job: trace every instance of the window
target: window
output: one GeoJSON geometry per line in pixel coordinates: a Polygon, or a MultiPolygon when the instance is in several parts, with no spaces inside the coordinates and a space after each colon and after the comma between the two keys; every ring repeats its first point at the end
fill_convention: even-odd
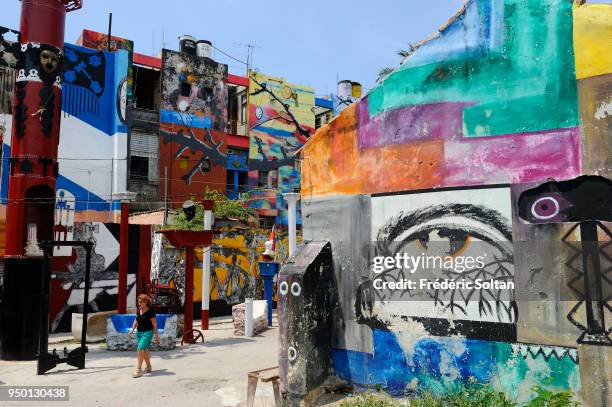
{"type": "Polygon", "coordinates": [[[140,179],[147,180],[149,173],[149,157],[131,156],[130,161],[130,177],[134,179],[140,179]]]}
{"type": "Polygon", "coordinates": [[[155,70],[143,67],[135,66],[134,69],[134,80],[133,101],[135,108],[158,111],[159,109],[160,81],[160,72],[155,70]]]}
{"type": "Polygon", "coordinates": [[[213,89],[208,87],[204,87],[203,89],[202,87],[202,99],[206,102],[212,102],[213,98],[213,89]]]}
{"type": "Polygon", "coordinates": [[[263,229],[272,229],[275,224],[276,218],[275,216],[260,216],[259,219],[259,227],[263,229]]]}
{"type": "Polygon", "coordinates": [[[240,114],[239,118],[241,123],[245,123],[246,121],[247,102],[247,98],[246,94],[242,94],[244,95],[241,95],[241,103],[240,114]]]}
{"type": "Polygon", "coordinates": [[[259,171],[258,176],[258,186],[268,188],[276,188],[278,185],[278,170],[273,170],[271,171],[259,171]]]}
{"type": "Polygon", "coordinates": [[[181,96],[186,97],[190,97],[191,93],[191,84],[183,82],[182,81],[180,89],[181,93],[181,96]]]}
{"type": "Polygon", "coordinates": [[[227,147],[227,154],[230,155],[237,155],[248,156],[248,151],[249,150],[240,148],[234,147],[227,147]]]}

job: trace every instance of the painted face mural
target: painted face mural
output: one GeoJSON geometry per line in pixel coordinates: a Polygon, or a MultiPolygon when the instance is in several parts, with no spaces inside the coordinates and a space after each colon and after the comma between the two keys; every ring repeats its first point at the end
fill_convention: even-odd
{"type": "Polygon", "coordinates": [[[374,266],[378,262],[375,258],[406,258],[405,262],[381,269],[375,269],[371,279],[362,283],[358,290],[356,308],[359,321],[373,327],[396,331],[402,331],[412,324],[419,326],[430,334],[440,336],[458,334],[471,338],[508,341],[516,339],[516,308],[511,288],[514,278],[509,188],[497,188],[485,190],[466,190],[376,197],[372,199],[372,235],[375,240],[374,266]],[[416,285],[398,291],[381,288],[383,282],[400,282],[411,279],[416,285]],[[438,280],[468,283],[455,287],[429,285],[422,280],[430,282],[438,280]]]}
{"type": "Polygon", "coordinates": [[[57,54],[50,50],[42,50],[40,54],[40,62],[41,66],[46,73],[50,74],[54,73],[57,69],[59,64],[59,58],[57,54]]]}

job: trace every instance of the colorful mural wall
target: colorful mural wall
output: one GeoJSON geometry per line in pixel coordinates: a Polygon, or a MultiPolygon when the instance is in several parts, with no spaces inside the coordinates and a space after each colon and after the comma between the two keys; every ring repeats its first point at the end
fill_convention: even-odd
{"type": "MultiPolygon", "coordinates": [[[[90,240],[95,242],[91,260],[91,282],[89,294],[89,312],[107,311],[116,310],[117,304],[119,264],[119,239],[120,225],[113,223],[89,222],[75,222],[73,232],[73,239],[79,241],[90,240]]],[[[83,312],[85,263],[86,251],[82,248],[70,248],[67,253],[54,254],[52,268],[52,273],[55,277],[51,279],[50,328],[52,332],[62,332],[69,331],[71,327],[71,312],[83,312]]],[[[140,240],[140,225],[131,225],[129,232],[128,257],[128,271],[127,304],[128,308],[135,308],[136,290],[136,272],[139,268],[140,256],[139,244],[140,240]]]]}
{"type": "Polygon", "coordinates": [[[249,154],[249,186],[254,187],[262,187],[251,194],[251,206],[264,216],[276,216],[278,224],[286,224],[287,220],[286,204],[281,193],[294,191],[300,184],[300,175],[295,163],[295,154],[305,143],[314,132],[315,122],[314,111],[315,101],[314,89],[289,83],[283,78],[272,77],[261,73],[250,72],[248,108],[250,145],[249,154]]]}
{"type": "MultiPolygon", "coordinates": [[[[121,91],[126,94],[121,96],[127,99],[127,106],[131,106],[131,102],[133,98],[134,81],[133,66],[134,45],[133,41],[123,38],[110,35],[110,45],[108,39],[108,34],[87,30],[83,30],[77,41],[77,45],[100,51],[107,51],[114,52],[118,50],[124,50],[128,52],[128,73],[126,77],[126,81],[121,84],[122,88],[121,91]]],[[[124,107],[121,110],[120,115],[125,124],[129,110],[124,107]]]]}
{"type": "MultiPolygon", "coordinates": [[[[258,263],[264,250],[264,242],[269,239],[270,231],[239,226],[221,228],[216,231],[213,238],[210,291],[212,304],[211,309],[216,313],[214,301],[224,301],[226,306],[243,302],[245,297],[260,298],[263,294],[263,286],[259,278],[259,272],[258,263]]],[[[160,235],[159,242],[154,243],[153,253],[158,253],[153,261],[155,274],[161,284],[170,284],[182,290],[184,286],[184,250],[173,248],[166,240],[162,240],[160,235]],[[159,249],[155,249],[155,244],[159,244],[159,249]]],[[[194,271],[194,302],[200,302],[202,298],[202,264],[203,254],[202,249],[196,249],[196,255],[194,271]]],[[[284,262],[288,256],[288,240],[285,232],[277,232],[276,237],[276,247],[277,261],[284,262]]]]}
{"type": "Polygon", "coordinates": [[[228,66],[204,57],[199,57],[164,49],[162,59],[162,98],[160,116],[160,174],[168,173],[169,197],[175,207],[194,195],[201,195],[205,188],[225,191],[226,178],[227,142],[226,130],[227,116],[227,87],[226,82],[228,66]]]}
{"type": "MultiPolygon", "coordinates": [[[[339,298],[335,314],[333,364],[334,373],[360,385],[379,386],[396,395],[429,390],[439,394],[473,381],[490,384],[522,403],[536,396],[530,387],[537,386],[555,391],[569,390],[586,405],[609,405],[612,376],[604,367],[612,360],[610,333],[612,314],[609,282],[612,192],[610,89],[612,65],[607,53],[612,25],[612,6],[555,0],[544,3],[534,0],[471,0],[439,31],[415,47],[415,52],[391,75],[310,138],[302,152],[303,239],[331,241],[339,298]],[[401,298],[374,289],[372,265],[376,255],[393,255],[401,249],[425,254],[441,246],[450,257],[478,252],[491,254],[482,266],[456,273],[442,267],[428,272],[427,278],[489,279],[514,285],[502,295],[500,290],[438,289],[424,292],[425,298],[413,298],[416,290],[400,290],[401,298]]],[[[381,274],[389,281],[399,281],[407,275],[393,268],[381,274]]]]}
{"type": "MultiPolygon", "coordinates": [[[[58,211],[71,212],[70,216],[57,220],[58,234],[66,227],[72,233],[74,219],[101,220],[112,220],[113,212],[119,208],[112,200],[112,194],[126,189],[127,159],[127,128],[126,124],[127,84],[129,69],[129,53],[122,50],[114,52],[98,51],[66,43],[64,51],[64,67],[62,87],[62,117],[58,157],[59,171],[57,182],[58,211]]],[[[0,187],[0,198],[4,206],[7,200],[9,161],[2,159],[2,179],[0,187]]],[[[2,113],[5,134],[10,134],[12,121],[10,113],[2,113]]],[[[10,156],[10,137],[3,137],[2,157],[10,156]]],[[[27,73],[17,72],[18,77],[27,73]]],[[[2,222],[4,222],[4,210],[2,210],[2,222]]],[[[7,90],[12,96],[12,89],[7,90]]]]}

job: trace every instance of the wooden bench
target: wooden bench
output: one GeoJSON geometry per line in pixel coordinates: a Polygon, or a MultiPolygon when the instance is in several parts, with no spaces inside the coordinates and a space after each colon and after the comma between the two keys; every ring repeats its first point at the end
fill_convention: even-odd
{"type": "Polygon", "coordinates": [[[253,407],[257,385],[259,380],[263,382],[272,382],[275,402],[275,407],[281,407],[279,384],[280,379],[279,372],[279,366],[275,367],[249,372],[248,377],[247,398],[246,407],[253,407]]]}

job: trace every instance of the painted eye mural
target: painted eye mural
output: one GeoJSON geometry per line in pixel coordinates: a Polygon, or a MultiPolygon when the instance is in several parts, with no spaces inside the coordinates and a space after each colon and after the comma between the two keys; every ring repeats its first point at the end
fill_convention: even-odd
{"type": "Polygon", "coordinates": [[[560,211],[560,207],[559,203],[555,197],[543,197],[536,200],[532,205],[531,209],[531,213],[535,218],[544,220],[553,218],[558,215],[560,211]]]}
{"type": "Polygon", "coordinates": [[[590,220],[612,221],[612,181],[600,176],[582,176],[572,180],[559,182],[554,181],[548,182],[522,193],[518,200],[519,216],[530,223],[546,223],[579,222],[590,220]]]}
{"type": "Polygon", "coordinates": [[[117,89],[117,113],[122,123],[126,125],[127,93],[128,95],[128,81],[124,78],[120,83],[117,89]]]}
{"type": "Polygon", "coordinates": [[[420,323],[431,335],[442,336],[453,334],[475,339],[498,340],[516,339],[517,309],[513,293],[514,275],[509,189],[490,189],[489,194],[477,196],[468,190],[435,192],[416,195],[412,194],[372,197],[372,234],[375,239],[371,270],[380,258],[401,259],[383,270],[379,270],[359,285],[357,292],[355,306],[358,321],[373,328],[393,331],[408,322],[420,323]],[[385,289],[384,283],[401,284],[411,280],[415,286],[406,285],[396,289],[385,289]],[[455,287],[427,284],[436,281],[450,281],[460,283],[455,287]]]}
{"type": "Polygon", "coordinates": [[[610,267],[612,231],[602,222],[612,221],[612,180],[599,176],[582,176],[571,180],[559,182],[551,181],[523,192],[518,199],[519,215],[525,221],[535,224],[574,223],[564,235],[561,240],[572,254],[564,263],[569,272],[568,288],[579,299],[567,315],[567,319],[582,332],[576,342],[600,345],[612,345],[612,328],[606,328],[606,321],[612,314],[611,298],[612,284],[608,276],[610,267]],[[575,232],[579,232],[580,242],[575,242],[575,232]]]}

